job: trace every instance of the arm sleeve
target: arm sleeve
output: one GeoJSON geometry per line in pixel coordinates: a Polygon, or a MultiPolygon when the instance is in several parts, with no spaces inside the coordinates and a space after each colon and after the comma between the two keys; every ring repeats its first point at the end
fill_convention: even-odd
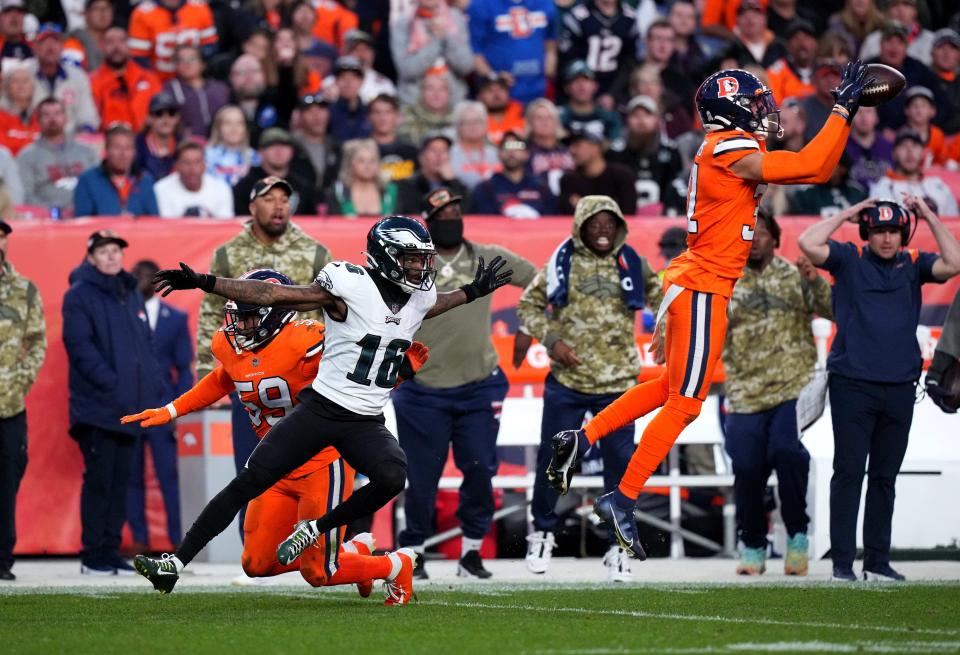
{"type": "Polygon", "coordinates": [[[173,405],[179,417],[204,408],[216,402],[221,398],[234,390],[234,386],[228,375],[221,365],[212,371],[201,379],[196,385],[174,400],[173,405]]]}
{"type": "Polygon", "coordinates": [[[525,289],[518,302],[517,313],[520,323],[520,330],[538,339],[545,347],[549,348],[557,340],[558,336],[549,332],[551,320],[546,316],[547,302],[546,292],[547,282],[546,266],[525,289]]]}
{"type": "Polygon", "coordinates": [[[69,291],[65,296],[62,311],[64,328],[62,338],[71,366],[75,367],[80,375],[104,391],[113,391],[117,384],[118,378],[116,373],[94,345],[95,337],[93,325],[83,306],[82,300],[76,294],[69,291]]]}
{"type": "Polygon", "coordinates": [[[828,118],[820,132],[805,146],[798,152],[780,151],[768,152],[764,155],[762,165],[763,182],[785,184],[812,183],[826,183],[835,168],[844,149],[850,130],[845,118],[835,111],[828,118]]]}
{"type": "Polygon", "coordinates": [[[45,323],[42,302],[38,292],[34,292],[31,304],[27,307],[26,325],[22,345],[24,355],[20,361],[20,378],[21,388],[24,394],[29,390],[36,378],[43,362],[47,345],[45,323]]]}
{"type": "Polygon", "coordinates": [[[808,311],[826,319],[833,320],[832,303],[831,304],[832,294],[831,287],[825,278],[818,276],[817,280],[811,283],[801,276],[801,286],[804,298],[808,311]]]}
{"type": "Polygon", "coordinates": [[[151,57],[153,50],[153,34],[143,12],[135,9],[131,15],[130,19],[128,44],[130,55],[143,65],[152,69],[152,64],[151,57]]]}

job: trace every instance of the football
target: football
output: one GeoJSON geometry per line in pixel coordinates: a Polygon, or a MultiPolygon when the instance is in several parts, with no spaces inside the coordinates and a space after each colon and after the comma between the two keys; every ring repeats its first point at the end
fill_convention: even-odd
{"type": "Polygon", "coordinates": [[[860,105],[865,106],[876,106],[892,100],[903,90],[906,85],[905,77],[898,70],[886,65],[873,63],[866,66],[866,79],[874,78],[873,82],[864,88],[861,94],[860,105]]]}

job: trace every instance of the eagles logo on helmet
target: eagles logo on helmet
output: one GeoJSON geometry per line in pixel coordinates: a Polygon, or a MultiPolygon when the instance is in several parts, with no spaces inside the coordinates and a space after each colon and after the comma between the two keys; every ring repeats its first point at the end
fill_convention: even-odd
{"type": "Polygon", "coordinates": [[[437,272],[434,267],[435,249],[428,230],[419,220],[405,216],[388,216],[377,222],[368,232],[366,256],[369,266],[387,280],[395,284],[408,294],[420,290],[424,291],[432,289],[437,272]],[[404,261],[412,257],[422,264],[419,268],[407,265],[404,261]]]}
{"type": "Polygon", "coordinates": [[[754,74],[738,69],[725,69],[711,75],[701,85],[696,94],[696,105],[704,128],[708,131],[739,129],[755,135],[759,138],[766,138],[770,133],[782,137],[783,132],[779,119],[779,111],[771,91],[754,74]]]}
{"type": "Polygon", "coordinates": [[[901,240],[901,246],[907,246],[912,237],[911,228],[911,213],[899,203],[894,200],[882,199],[876,202],[874,208],[866,208],[858,215],[859,237],[864,241],[868,240],[870,229],[893,226],[900,228],[901,240]]]}
{"type": "MultiPolygon", "coordinates": [[[[268,343],[297,313],[293,310],[261,306],[229,300],[225,305],[225,318],[224,335],[238,353],[244,350],[254,350],[268,343]]],[[[245,280],[257,280],[275,284],[292,285],[292,280],[280,272],[270,269],[255,269],[245,273],[238,279],[245,280]]]]}

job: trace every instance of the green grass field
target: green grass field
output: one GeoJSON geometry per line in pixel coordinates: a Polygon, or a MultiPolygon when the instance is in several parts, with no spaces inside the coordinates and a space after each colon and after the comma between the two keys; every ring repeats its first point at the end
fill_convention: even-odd
{"type": "Polygon", "coordinates": [[[541,654],[698,653],[960,653],[960,585],[907,585],[845,586],[814,584],[797,585],[651,585],[610,588],[595,586],[476,586],[464,589],[423,588],[417,602],[403,608],[381,607],[378,593],[366,601],[345,592],[288,589],[231,591],[223,589],[160,596],[152,592],[103,589],[44,594],[10,591],[0,594],[0,653],[93,653],[97,655],[143,653],[346,653],[541,654]]]}

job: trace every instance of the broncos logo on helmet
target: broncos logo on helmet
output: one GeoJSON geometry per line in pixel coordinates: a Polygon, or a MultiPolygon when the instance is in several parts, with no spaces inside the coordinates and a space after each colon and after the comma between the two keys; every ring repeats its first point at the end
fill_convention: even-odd
{"type": "Polygon", "coordinates": [[[771,91],[754,75],[741,69],[725,69],[710,76],[702,83],[696,94],[696,105],[704,128],[708,131],[738,129],[754,134],[760,138],[765,138],[771,133],[782,136],[779,118],[779,111],[771,91]]]}
{"type": "Polygon", "coordinates": [[[887,199],[879,199],[872,208],[868,207],[861,211],[858,218],[859,234],[862,240],[867,241],[871,229],[886,227],[899,228],[901,236],[901,246],[905,247],[912,237],[911,230],[911,214],[905,207],[895,200],[887,199]]]}
{"type": "Polygon", "coordinates": [[[432,289],[437,272],[434,267],[435,249],[427,228],[418,220],[405,216],[388,216],[377,222],[368,232],[366,256],[370,267],[386,279],[395,284],[408,293],[420,290],[432,289]],[[420,267],[410,266],[411,260],[420,262],[420,267]]]}
{"type": "MultiPolygon", "coordinates": [[[[224,335],[238,353],[244,350],[254,350],[268,343],[297,313],[293,310],[261,306],[229,300],[225,305],[225,318],[224,335]]],[[[270,269],[255,269],[245,273],[238,279],[245,280],[257,280],[275,284],[292,285],[292,280],[280,272],[270,269]]]]}

